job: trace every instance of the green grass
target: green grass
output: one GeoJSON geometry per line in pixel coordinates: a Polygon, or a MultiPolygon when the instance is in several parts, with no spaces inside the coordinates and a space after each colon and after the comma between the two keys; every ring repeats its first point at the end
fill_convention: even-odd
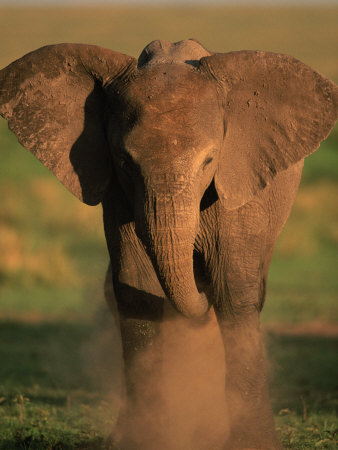
{"type": "MultiPolygon", "coordinates": [[[[0,120],[0,409],[0,449],[101,449],[117,415],[121,365],[121,351],[116,326],[105,322],[110,319],[104,303],[102,288],[108,257],[105,245],[100,207],[87,207],[71,196],[60,184],[31,154],[20,147],[4,121],[0,120]]],[[[317,152],[306,160],[301,186],[292,213],[276,247],[269,278],[267,299],[262,316],[263,325],[270,331],[266,337],[271,395],[277,426],[286,449],[337,448],[337,335],[328,333],[337,322],[337,257],[338,131],[337,127],[317,152]],[[278,335],[273,330],[287,332],[291,323],[291,333],[278,335]]],[[[25,53],[46,44],[61,42],[83,42],[100,45],[136,56],[149,41],[160,38],[176,41],[184,38],[195,37],[212,50],[260,49],[291,54],[338,82],[336,29],[338,8],[239,8],[231,7],[158,8],[47,8],[19,9],[0,6],[0,66],[4,66],[25,53]]]]}

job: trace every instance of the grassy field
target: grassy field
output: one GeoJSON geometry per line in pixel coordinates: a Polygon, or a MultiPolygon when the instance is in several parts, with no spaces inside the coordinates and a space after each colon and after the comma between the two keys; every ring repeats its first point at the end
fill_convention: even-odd
{"type": "MultiPolygon", "coordinates": [[[[43,166],[17,144],[16,138],[8,132],[6,123],[0,120],[0,131],[0,449],[39,449],[104,448],[104,439],[111,428],[117,413],[121,360],[118,335],[115,326],[108,321],[101,287],[108,259],[104,241],[100,207],[88,207],[75,200],[43,166]]],[[[337,318],[337,256],[338,132],[337,128],[317,153],[307,158],[301,187],[290,219],[278,242],[271,268],[267,300],[262,319],[265,329],[272,401],[280,434],[286,449],[336,448],[337,430],[337,318]]],[[[158,38],[174,40],[196,36],[211,50],[261,49],[292,54],[338,82],[337,56],[338,52],[337,28],[338,8],[164,8],[28,9],[5,8],[0,5],[0,68],[29,51],[48,43],[67,42],[83,42],[105,46],[136,56],[149,41],[158,38]]]]}

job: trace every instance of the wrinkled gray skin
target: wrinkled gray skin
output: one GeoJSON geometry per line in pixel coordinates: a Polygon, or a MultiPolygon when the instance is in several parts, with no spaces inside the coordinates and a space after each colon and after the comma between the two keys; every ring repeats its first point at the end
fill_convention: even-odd
{"type": "Polygon", "coordinates": [[[23,57],[0,72],[0,111],[21,143],[38,157],[75,196],[89,204],[102,203],[106,238],[111,260],[111,274],[119,313],[126,371],[128,407],[120,416],[116,440],[121,439],[119,448],[143,448],[141,444],[128,442],[124,447],[123,424],[132,408],[136,388],[130,376],[135,356],[150,344],[157,333],[163,312],[163,300],[169,299],[174,308],[189,320],[201,321],[210,307],[214,308],[225,345],[227,374],[226,387],[230,413],[230,437],[223,447],[227,449],[253,448],[268,449],[281,448],[276,436],[268,396],[259,327],[259,315],[264,302],[267,275],[274,244],[290,212],[300,179],[304,157],[313,152],[330,131],[337,118],[337,86],[292,57],[270,53],[246,51],[212,55],[194,39],[173,44],[155,40],[144,49],[138,61],[126,55],[93,46],[69,44],[44,47],[23,57]]]}

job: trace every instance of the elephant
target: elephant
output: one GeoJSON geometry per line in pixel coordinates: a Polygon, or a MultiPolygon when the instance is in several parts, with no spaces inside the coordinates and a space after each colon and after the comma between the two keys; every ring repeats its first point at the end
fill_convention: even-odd
{"type": "MultiPolygon", "coordinates": [[[[224,343],[226,372],[225,390],[229,413],[229,433],[217,448],[230,449],[282,449],[276,433],[268,393],[259,317],[264,304],[268,272],[275,242],[289,215],[301,177],[304,158],[316,150],[335,124],[338,112],[338,86],[292,56],[260,51],[211,52],[194,39],[173,43],[158,39],[147,45],[137,59],[124,54],[92,45],[78,44],[60,44],[46,46],[29,53],[0,71],[0,111],[21,144],[35,155],[73,195],[88,205],[102,204],[105,236],[110,257],[107,285],[111,282],[119,318],[125,368],[126,406],[122,409],[109,444],[111,448],[149,450],[151,445],[130,437],[125,427],[135,405],[134,363],[144,350],[151,347],[160,331],[165,308],[169,306],[187,324],[194,324],[201,333],[210,311],[214,313],[224,343]]],[[[112,310],[112,295],[107,296],[112,310]]]]}

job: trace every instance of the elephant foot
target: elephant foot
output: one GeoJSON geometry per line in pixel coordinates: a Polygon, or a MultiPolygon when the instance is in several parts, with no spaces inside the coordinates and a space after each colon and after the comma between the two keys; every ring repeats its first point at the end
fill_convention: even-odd
{"type": "Polygon", "coordinates": [[[237,418],[237,426],[230,426],[230,434],[225,446],[224,445],[223,450],[284,450],[276,431],[272,419],[271,415],[263,416],[259,420],[255,420],[247,415],[246,417],[242,417],[239,424],[239,418],[237,418]]]}
{"type": "Polygon", "coordinates": [[[224,450],[283,450],[283,447],[276,434],[269,436],[265,436],[261,438],[255,434],[249,436],[244,433],[237,437],[231,437],[227,442],[223,449],[224,450]]]}

